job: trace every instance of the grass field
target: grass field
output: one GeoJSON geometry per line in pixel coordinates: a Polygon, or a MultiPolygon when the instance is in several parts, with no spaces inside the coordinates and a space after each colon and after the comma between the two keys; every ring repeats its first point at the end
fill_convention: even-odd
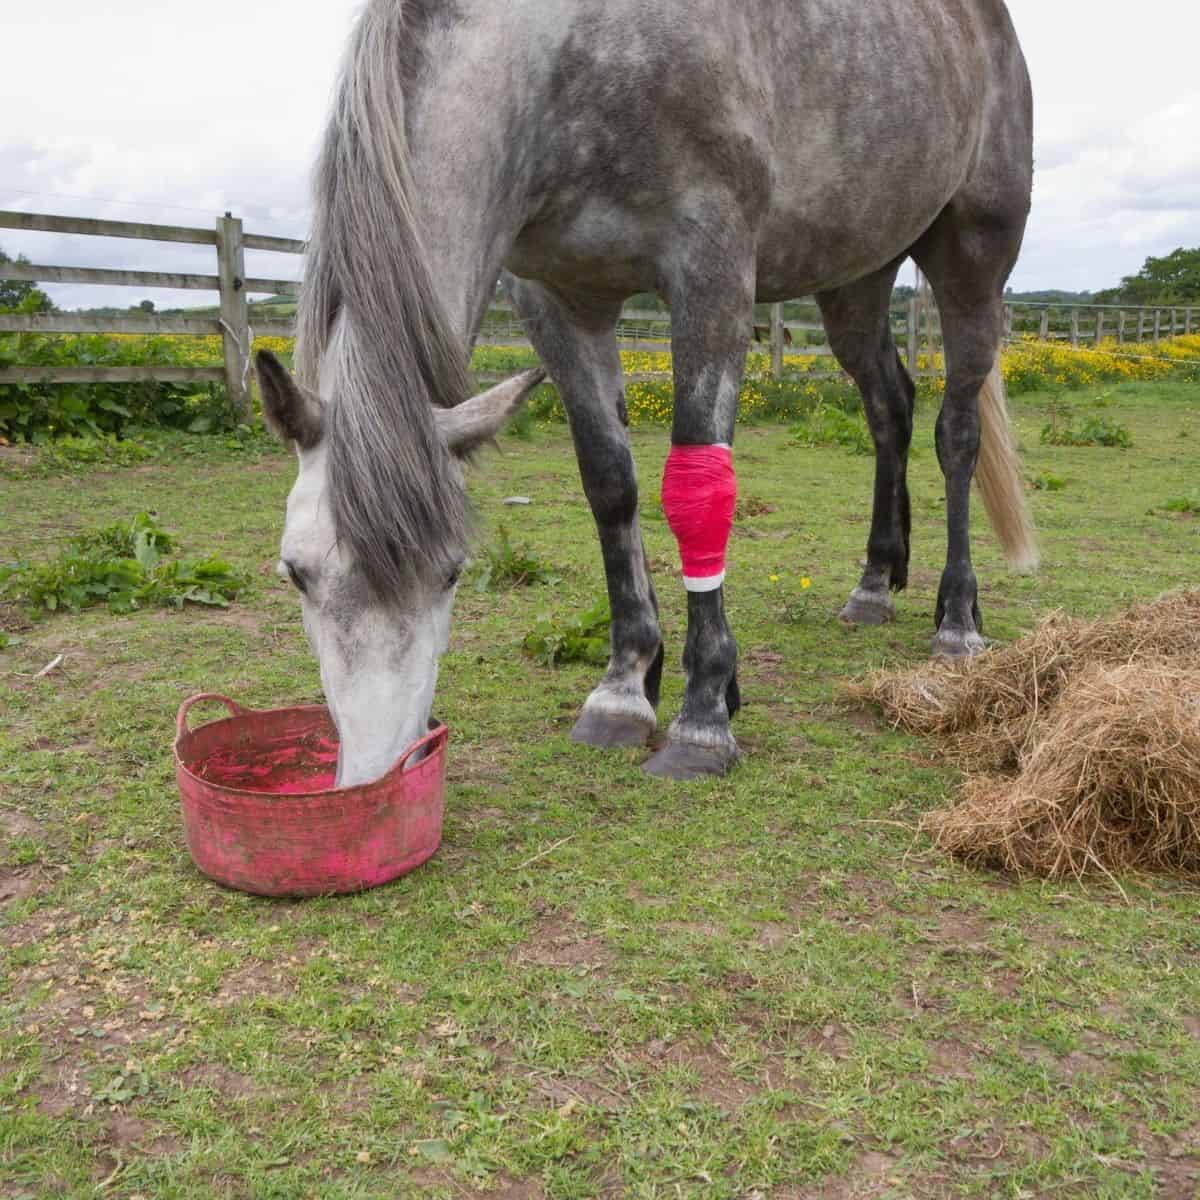
{"type": "MultiPolygon", "coordinates": [[[[846,630],[835,614],[856,579],[869,521],[871,459],[839,448],[797,448],[783,427],[745,427],[736,446],[744,509],[733,539],[729,610],[740,644],[742,764],[730,778],[680,786],[648,780],[637,752],[600,753],[571,745],[567,733],[597,669],[538,667],[519,647],[541,613],[566,620],[602,593],[599,552],[563,427],[539,428],[484,458],[472,482],[485,543],[502,523],[562,581],[498,594],[461,587],[437,708],[452,729],[444,848],[426,867],[393,885],[351,898],[275,903],[222,890],[196,873],[183,846],[170,753],[175,708],[188,693],[215,689],[264,707],[318,697],[295,597],[272,574],[291,460],[192,439],[173,457],[126,469],[0,479],[4,559],[46,556],[67,532],[154,509],[188,554],[218,551],[254,581],[230,610],[62,615],[26,626],[10,607],[0,617],[21,640],[0,655],[0,1196],[75,1197],[769,1197],[1194,1197],[1200,1187],[1200,890],[1178,881],[1122,879],[1122,887],[1046,885],[968,871],[934,853],[911,830],[956,784],[934,749],[839,703],[838,681],[881,664],[918,662],[928,649],[945,528],[930,409],[921,410],[913,465],[914,572],[891,628],[846,630]],[[514,492],[533,498],[527,509],[501,505],[514,492]]],[[[1053,607],[1096,614],[1198,579],[1200,520],[1175,501],[1197,498],[1200,390],[1174,383],[1109,388],[1102,412],[1132,434],[1132,449],[1041,445],[1056,399],[1033,393],[1014,404],[1046,562],[1037,578],[1008,577],[979,514],[975,547],[988,635],[1011,640],[1053,607]]],[[[657,576],[668,654],[661,728],[680,703],[684,604],[671,537],[655,505],[666,431],[635,430],[647,548],[657,576]]],[[[1082,413],[1096,392],[1070,397],[1082,413]]]]}

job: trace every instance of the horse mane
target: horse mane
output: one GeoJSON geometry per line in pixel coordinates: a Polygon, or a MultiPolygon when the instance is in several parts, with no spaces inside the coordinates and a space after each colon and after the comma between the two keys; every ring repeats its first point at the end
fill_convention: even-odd
{"type": "Polygon", "coordinates": [[[464,347],[439,298],[416,220],[405,127],[404,87],[414,79],[420,62],[419,37],[442,5],[439,0],[370,0],[350,38],[314,177],[314,217],[297,320],[297,365],[300,382],[329,400],[325,416],[329,493],[336,532],[365,572],[371,593],[384,600],[445,580],[459,565],[467,546],[468,508],[460,478],[435,427],[434,408],[454,406],[472,393],[464,347]]]}

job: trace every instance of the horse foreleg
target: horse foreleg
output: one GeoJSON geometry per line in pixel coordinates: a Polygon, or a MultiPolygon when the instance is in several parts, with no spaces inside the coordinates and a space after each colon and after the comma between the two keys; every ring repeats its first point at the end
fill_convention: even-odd
{"type": "Polygon", "coordinates": [[[665,511],[680,546],[688,604],[688,628],[683,661],[687,683],[680,713],[669,729],[668,742],[644,767],[651,774],[678,779],[725,773],[738,759],[738,749],[729,722],[740,706],[736,672],[737,649],[724,610],[724,552],[732,518],[734,493],[732,447],[738,399],[752,317],[754,286],[753,251],[748,241],[731,236],[728,228],[677,255],[681,273],[670,288],[674,389],[672,448],[664,475],[663,494],[665,511]]]}
{"type": "Polygon", "coordinates": [[[527,324],[529,336],[560,391],[573,437],[582,481],[599,533],[611,610],[610,659],[604,678],[588,697],[571,735],[575,741],[602,748],[643,745],[654,732],[663,658],[656,598],[647,567],[638,518],[638,487],[628,440],[621,364],[614,335],[621,304],[561,294],[537,283],[506,276],[504,281],[518,313],[527,324]]]}

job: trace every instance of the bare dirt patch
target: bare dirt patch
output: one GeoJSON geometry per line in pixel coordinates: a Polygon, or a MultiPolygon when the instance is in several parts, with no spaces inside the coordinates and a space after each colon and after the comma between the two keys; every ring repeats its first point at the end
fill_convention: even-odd
{"type": "Polygon", "coordinates": [[[497,738],[459,747],[448,756],[446,772],[448,782],[468,785],[486,784],[490,792],[501,789],[510,781],[506,767],[511,760],[512,744],[497,738]]]}
{"type": "Polygon", "coordinates": [[[954,1039],[939,1039],[928,1044],[932,1066],[938,1077],[968,1080],[974,1079],[973,1064],[976,1056],[970,1047],[954,1039]]]}
{"type": "Polygon", "coordinates": [[[541,1182],[534,1180],[519,1180],[501,1179],[485,1194],[498,1200],[540,1200],[545,1194],[541,1182]]]}
{"type": "Polygon", "coordinates": [[[274,623],[271,616],[247,609],[233,606],[206,614],[209,623],[232,627],[254,635],[262,633],[274,623]]]}
{"type": "Polygon", "coordinates": [[[1023,978],[1018,972],[1011,970],[993,971],[985,981],[985,986],[993,993],[1007,999],[1013,998],[1019,994],[1024,982],[1023,978]]]}
{"type": "Polygon", "coordinates": [[[4,841],[20,837],[37,838],[42,836],[44,831],[41,825],[28,815],[14,809],[6,808],[0,808],[0,835],[3,835],[4,841]]]}
{"type": "Polygon", "coordinates": [[[897,1190],[905,1185],[905,1180],[901,1177],[899,1160],[877,1151],[866,1151],[859,1157],[844,1177],[806,1186],[788,1186],[771,1192],[771,1200],[873,1200],[877,1197],[916,1194],[897,1190]]]}
{"type": "Polygon", "coordinates": [[[0,869],[0,905],[16,900],[23,899],[34,894],[39,890],[41,873],[33,869],[18,871],[0,869]]]}
{"type": "Polygon", "coordinates": [[[810,1048],[826,1054],[836,1059],[847,1058],[852,1050],[848,1031],[838,1023],[829,1023],[818,1029],[811,1029],[801,1039],[802,1043],[810,1048]]]}
{"type": "Polygon", "coordinates": [[[240,1102],[273,1098],[271,1091],[247,1076],[220,1064],[209,1062],[190,1067],[179,1073],[178,1079],[187,1088],[207,1088],[215,1092],[228,1101],[240,1102]]]}
{"type": "Polygon", "coordinates": [[[739,653],[739,665],[741,681],[752,680],[771,685],[776,689],[782,689],[789,685],[791,681],[786,669],[786,660],[785,656],[765,646],[753,646],[739,653]]]}
{"type": "Polygon", "coordinates": [[[840,713],[842,720],[856,730],[864,734],[877,735],[885,731],[887,727],[885,723],[874,711],[861,708],[846,708],[840,713]]]}
{"type": "Polygon", "coordinates": [[[759,944],[768,949],[777,949],[785,945],[799,931],[795,928],[772,922],[761,925],[757,937],[759,944]]]}
{"type": "Polygon", "coordinates": [[[986,920],[973,913],[948,906],[942,910],[935,923],[928,925],[924,932],[924,939],[951,953],[970,953],[985,950],[991,927],[986,920]]]}
{"type": "Polygon", "coordinates": [[[625,1107],[626,1099],[624,1094],[588,1078],[573,1076],[536,1078],[535,1088],[558,1109],[586,1106],[606,1111],[617,1111],[625,1107]]]}
{"type": "Polygon", "coordinates": [[[601,936],[589,935],[569,914],[556,913],[546,915],[539,920],[530,936],[516,947],[514,956],[518,962],[546,967],[599,969],[608,966],[614,959],[614,953],[601,936]]]}
{"type": "Polygon", "coordinates": [[[696,1082],[688,1087],[692,1095],[727,1112],[732,1112],[761,1092],[762,1086],[737,1075],[727,1054],[715,1043],[705,1044],[691,1039],[669,1044],[654,1040],[644,1047],[639,1057],[651,1069],[677,1068],[696,1078],[696,1082]]]}
{"type": "MultiPolygon", "coordinates": [[[[182,1148],[182,1144],[177,1138],[157,1131],[148,1123],[125,1113],[121,1113],[110,1119],[104,1135],[104,1142],[117,1152],[130,1150],[158,1157],[178,1153],[182,1148]]],[[[118,1158],[126,1157],[118,1152],[118,1158]]]]}
{"type": "Polygon", "coordinates": [[[59,1117],[81,1108],[89,1102],[89,1092],[79,1067],[69,1063],[62,1063],[53,1071],[44,1075],[30,1087],[30,1093],[36,1098],[39,1111],[51,1117],[59,1117]]]}
{"type": "Polygon", "coordinates": [[[290,994],[295,990],[295,983],[285,971],[284,966],[278,964],[274,965],[254,960],[226,973],[221,982],[220,988],[213,1002],[219,1006],[228,1006],[261,996],[275,997],[290,994]]]}
{"type": "Polygon", "coordinates": [[[1058,1071],[1069,1079],[1081,1075],[1096,1077],[1102,1077],[1109,1073],[1109,1065],[1102,1059],[1096,1056],[1079,1051],[1074,1051],[1058,1060],[1058,1071]]]}

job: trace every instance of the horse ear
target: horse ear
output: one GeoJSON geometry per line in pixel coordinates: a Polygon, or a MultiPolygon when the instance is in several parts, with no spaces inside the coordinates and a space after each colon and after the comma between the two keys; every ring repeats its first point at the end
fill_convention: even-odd
{"type": "Polygon", "coordinates": [[[452,408],[435,410],[435,422],[448,448],[456,457],[465,457],[494,437],[535,387],[544,381],[547,373],[544,368],[538,367],[511,378],[475,396],[452,408]]]}
{"type": "Polygon", "coordinates": [[[264,418],[269,427],[285,442],[294,442],[300,450],[309,450],[322,439],[322,419],[320,405],[298,387],[285,367],[271,352],[263,350],[255,355],[255,367],[260,388],[264,418]]]}

